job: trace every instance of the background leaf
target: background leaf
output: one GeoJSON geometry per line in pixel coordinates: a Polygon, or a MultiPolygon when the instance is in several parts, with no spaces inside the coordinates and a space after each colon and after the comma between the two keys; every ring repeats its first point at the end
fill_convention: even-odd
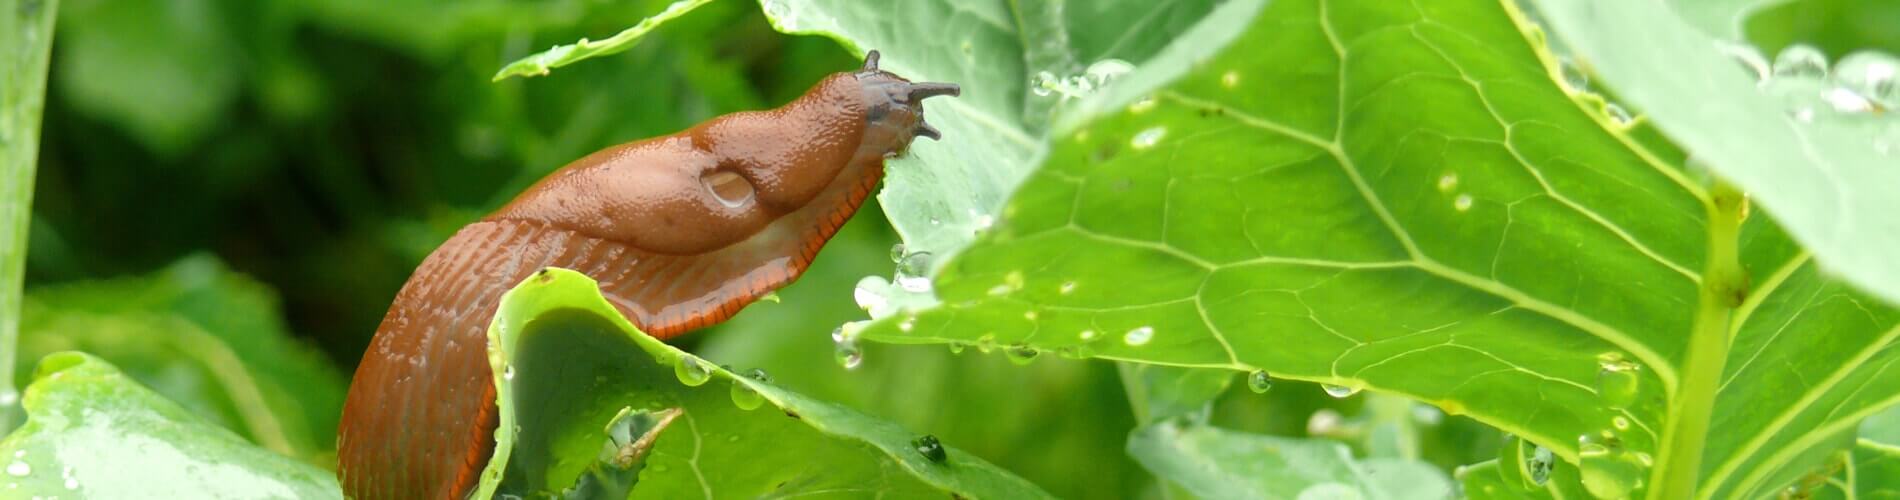
{"type": "Polygon", "coordinates": [[[1129,439],[1129,453],[1161,476],[1203,498],[1299,498],[1438,499],[1452,496],[1452,483],[1443,473],[1427,464],[1387,459],[1355,461],[1344,445],[1320,440],[1303,440],[1239,433],[1206,426],[1185,426],[1164,421],[1137,429],[1129,439]]]}
{"type": "Polygon", "coordinates": [[[489,338],[502,410],[498,443],[478,496],[520,488],[527,493],[564,491],[608,437],[601,430],[622,407],[650,410],[681,408],[684,422],[662,431],[633,494],[667,498],[695,492],[711,496],[737,491],[740,496],[866,489],[916,494],[935,488],[982,499],[1047,496],[1031,484],[955,448],[946,447],[947,459],[938,463],[920,453],[910,441],[917,437],[897,426],[738,375],[640,333],[602,298],[593,280],[575,272],[550,268],[506,294],[489,338]],[[747,391],[786,413],[740,409],[747,391]],[[673,371],[681,385],[667,377],[673,371]]]}
{"type": "Polygon", "coordinates": [[[6,462],[7,496],[81,496],[97,498],[165,497],[176,498],[342,498],[331,472],[256,448],[230,432],[199,420],[195,415],[139,385],[102,360],[82,353],[64,352],[46,357],[24,399],[29,416],[26,424],[0,442],[0,458],[6,462]]]}
{"type": "MultiPolygon", "coordinates": [[[[30,292],[22,319],[21,357],[32,360],[61,351],[82,350],[117,365],[130,376],[214,424],[225,427],[267,449],[329,468],[334,462],[335,431],[346,384],[345,377],[318,352],[291,336],[279,317],[274,295],[263,285],[226,269],[217,259],[203,255],[187,258],[151,276],[37,288],[30,292]]],[[[13,375],[24,381],[31,371],[23,367],[13,375]]]]}

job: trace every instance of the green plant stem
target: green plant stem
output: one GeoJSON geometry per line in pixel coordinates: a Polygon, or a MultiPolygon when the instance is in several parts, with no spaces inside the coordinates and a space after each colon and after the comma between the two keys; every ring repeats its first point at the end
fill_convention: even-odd
{"type": "Polygon", "coordinates": [[[15,428],[19,397],[14,385],[14,378],[28,227],[30,223],[31,200],[48,63],[58,0],[8,0],[0,3],[0,437],[15,428]]]}
{"type": "Polygon", "coordinates": [[[1691,332],[1682,382],[1670,405],[1656,468],[1647,497],[1654,500],[1692,498],[1699,480],[1700,464],[1713,408],[1730,345],[1728,334],[1731,313],[1743,300],[1747,292],[1747,281],[1738,259],[1738,235],[1746,198],[1735,187],[1718,180],[1713,187],[1707,208],[1709,223],[1709,244],[1694,326],[1691,332]]]}

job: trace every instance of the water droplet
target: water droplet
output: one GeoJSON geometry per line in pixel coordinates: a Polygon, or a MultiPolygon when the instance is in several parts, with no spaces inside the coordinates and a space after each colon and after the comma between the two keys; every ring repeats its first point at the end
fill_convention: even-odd
{"type": "Polygon", "coordinates": [[[908,316],[898,323],[898,327],[901,332],[910,332],[915,328],[916,316],[908,316]]]}
{"type": "Polygon", "coordinates": [[[1828,61],[1826,55],[1818,49],[1812,46],[1804,44],[1795,44],[1785,48],[1777,54],[1771,66],[1773,75],[1779,78],[1818,78],[1826,76],[1828,69],[1828,61]]]}
{"type": "Polygon", "coordinates": [[[1355,387],[1341,385],[1327,384],[1322,384],[1323,390],[1329,395],[1335,398],[1345,398],[1355,394],[1361,390],[1355,387]]]}
{"type": "Polygon", "coordinates": [[[1143,326],[1129,330],[1123,335],[1123,342],[1130,346],[1139,346],[1144,345],[1152,340],[1154,333],[1154,328],[1147,326],[1143,326]]]}
{"type": "Polygon", "coordinates": [[[897,243],[892,246],[890,250],[890,257],[893,263],[901,263],[906,255],[906,246],[902,243],[897,243]]]}
{"type": "Polygon", "coordinates": [[[15,461],[7,466],[6,471],[9,475],[17,477],[24,477],[30,475],[32,471],[32,469],[30,465],[23,461],[15,461]]]}
{"type": "Polygon", "coordinates": [[[930,291],[932,287],[928,274],[930,270],[931,260],[931,253],[921,251],[905,255],[898,264],[895,280],[899,287],[907,291],[920,293],[930,291]]]}
{"type": "Polygon", "coordinates": [[[763,396],[742,381],[734,380],[730,389],[730,396],[735,406],[739,409],[749,411],[759,408],[763,403],[763,396]]]}
{"type": "Polygon", "coordinates": [[[746,376],[756,381],[763,383],[772,383],[772,378],[763,368],[754,368],[746,373],[746,376]]]}
{"type": "Polygon", "coordinates": [[[1597,385],[1598,393],[1607,408],[1620,410],[1627,408],[1635,402],[1640,392],[1640,365],[1625,359],[1620,352],[1611,351],[1598,355],[1599,369],[1597,385]]]}
{"type": "Polygon", "coordinates": [[[1548,480],[1555,466],[1556,460],[1553,452],[1549,449],[1540,445],[1534,447],[1531,454],[1526,459],[1524,464],[1526,469],[1529,473],[1527,478],[1536,486],[1543,486],[1548,480]]]}
{"type": "Polygon", "coordinates": [[[1468,211],[1472,206],[1474,202],[1473,198],[1467,194],[1459,194],[1454,201],[1454,207],[1457,211],[1462,212],[1468,211]]]}
{"type": "Polygon", "coordinates": [[[1851,89],[1860,94],[1878,101],[1889,110],[1900,108],[1900,59],[1888,54],[1871,50],[1864,50],[1851,53],[1841,59],[1837,65],[1832,76],[1834,82],[1851,89]]]}
{"type": "Polygon", "coordinates": [[[1643,487],[1643,471],[1638,459],[1624,449],[1614,437],[1607,438],[1591,434],[1580,435],[1578,452],[1580,475],[1585,488],[1597,498],[1608,499],[1626,498],[1633,490],[1643,487]]]}
{"type": "Polygon", "coordinates": [[[1565,86],[1572,91],[1587,91],[1589,79],[1577,61],[1569,57],[1563,57],[1559,59],[1560,72],[1565,86]]]}
{"type": "Polygon", "coordinates": [[[867,312],[882,311],[889,305],[889,301],[879,290],[886,284],[881,277],[871,276],[860,280],[853,292],[853,297],[859,307],[867,312]]]}
{"type": "Polygon", "coordinates": [[[1456,174],[1447,172],[1438,179],[1437,185],[1437,189],[1443,192],[1447,192],[1453,189],[1458,185],[1459,179],[1456,174]]]}
{"type": "Polygon", "coordinates": [[[991,352],[995,346],[995,336],[991,333],[985,333],[978,338],[975,345],[979,352],[986,354],[991,352]]]}
{"type": "Polygon", "coordinates": [[[511,365],[504,365],[503,377],[505,381],[511,381],[515,376],[515,368],[511,365]]]}
{"type": "Polygon", "coordinates": [[[1445,413],[1437,407],[1427,404],[1414,404],[1412,408],[1412,416],[1414,421],[1422,425],[1433,426],[1442,423],[1445,413]]]}
{"type": "Polygon", "coordinates": [[[913,440],[911,443],[913,447],[918,453],[934,463],[944,463],[947,459],[947,453],[937,438],[932,435],[924,435],[913,440]]]}
{"type": "Polygon", "coordinates": [[[1116,79],[1131,72],[1135,69],[1134,65],[1124,60],[1111,58],[1098,61],[1092,64],[1085,70],[1085,74],[1092,82],[1095,87],[1103,86],[1116,79]]]}
{"type": "Polygon", "coordinates": [[[1078,333],[1078,338],[1085,342],[1093,341],[1099,338],[1099,333],[1093,330],[1084,330],[1078,333]]]}
{"type": "Polygon", "coordinates": [[[1605,103],[1604,108],[1605,113],[1611,120],[1613,124],[1622,127],[1628,127],[1634,120],[1631,114],[1623,107],[1615,103],[1605,103]]]}
{"type": "Polygon", "coordinates": [[[707,382],[711,377],[711,371],[705,362],[691,355],[682,355],[675,365],[675,375],[684,384],[688,386],[698,386],[707,382]]]}
{"type": "Polygon", "coordinates": [[[1834,111],[1842,113],[1865,113],[1874,110],[1875,106],[1871,100],[1852,90],[1842,87],[1834,87],[1822,92],[1822,99],[1828,103],[1834,111]]]}
{"type": "Polygon", "coordinates": [[[1247,382],[1248,388],[1255,393],[1259,394],[1263,394],[1269,391],[1272,386],[1272,380],[1270,375],[1264,370],[1255,370],[1248,375],[1247,382]]]}
{"type": "Polygon", "coordinates": [[[1627,417],[1619,415],[1620,416],[1614,416],[1611,420],[1612,427],[1619,431],[1627,431],[1631,426],[1631,422],[1627,417]]]}
{"type": "Polygon", "coordinates": [[[1148,96],[1139,99],[1129,105],[1127,110],[1132,114],[1141,114],[1151,110],[1156,107],[1157,101],[1152,96],[1148,96]]]}
{"type": "Polygon", "coordinates": [[[841,343],[847,340],[843,325],[836,326],[830,335],[834,343],[841,343]]]}
{"type": "Polygon", "coordinates": [[[1074,281],[1066,281],[1059,285],[1058,290],[1059,294],[1067,295],[1073,292],[1078,284],[1074,281]]]}
{"type": "Polygon", "coordinates": [[[1010,346],[1005,353],[1009,360],[1016,365],[1027,365],[1031,363],[1040,355],[1041,352],[1025,343],[1019,343],[1010,346]]]}
{"type": "Polygon", "coordinates": [[[1230,89],[1235,88],[1240,84],[1240,74],[1236,71],[1231,70],[1224,73],[1221,78],[1221,84],[1225,87],[1230,89]]]}
{"type": "Polygon", "coordinates": [[[717,170],[702,177],[702,182],[715,199],[725,206],[731,208],[737,208],[742,206],[753,199],[755,190],[750,182],[740,175],[734,172],[723,170],[717,170]]]}
{"type": "Polygon", "coordinates": [[[1047,97],[1052,94],[1060,85],[1058,78],[1052,72],[1046,71],[1039,71],[1031,80],[1029,84],[1030,89],[1034,95],[1047,97]]]}
{"type": "Polygon", "coordinates": [[[1723,41],[1718,41],[1716,48],[1736,61],[1747,71],[1751,74],[1757,82],[1766,82],[1771,74],[1770,66],[1765,56],[1754,46],[1742,43],[1723,41]]]}
{"type": "Polygon", "coordinates": [[[1307,423],[1307,431],[1310,436],[1328,436],[1338,431],[1343,423],[1345,417],[1337,411],[1329,408],[1323,408],[1311,414],[1307,423]]]}
{"type": "Polygon", "coordinates": [[[1028,310],[1023,313],[1024,319],[1032,322],[1037,320],[1039,316],[1037,312],[1033,310],[1028,310]]]}
{"type": "Polygon", "coordinates": [[[863,360],[863,353],[854,341],[836,343],[834,351],[834,357],[837,363],[842,367],[848,370],[853,370],[860,366],[863,360]]]}
{"type": "Polygon", "coordinates": [[[951,342],[947,344],[949,349],[952,354],[960,354],[964,351],[967,346],[966,344],[958,342],[951,342]]]}

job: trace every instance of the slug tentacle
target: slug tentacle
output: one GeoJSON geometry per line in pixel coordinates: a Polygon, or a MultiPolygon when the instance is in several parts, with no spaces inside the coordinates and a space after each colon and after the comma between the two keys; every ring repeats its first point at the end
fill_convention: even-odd
{"type": "Polygon", "coordinates": [[[923,120],[923,98],[960,94],[956,84],[912,82],[878,68],[879,54],[872,50],[859,72],[833,74],[796,100],[777,109],[724,115],[676,134],[614,146],[578,160],[549,175],[495,213],[462,229],[425,259],[398,294],[355,375],[339,430],[339,479],[347,495],[356,499],[411,498],[459,499],[472,490],[493,449],[497,410],[485,335],[502,294],[544,267],[572,268],[597,280],[606,299],[649,335],[663,339],[722,322],[753,301],[797,279],[836,232],[869,197],[884,174],[884,158],[904,152],[915,137],[940,138],[941,134],[923,120]]]}

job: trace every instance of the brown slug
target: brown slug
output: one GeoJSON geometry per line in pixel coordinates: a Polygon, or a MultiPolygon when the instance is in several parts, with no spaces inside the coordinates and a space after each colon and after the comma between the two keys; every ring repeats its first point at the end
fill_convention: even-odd
{"type": "Polygon", "coordinates": [[[338,476],[346,496],[358,499],[460,499],[472,491],[493,450],[498,416],[485,335],[502,294],[543,267],[576,269],[597,280],[606,299],[649,335],[663,339],[722,322],[749,303],[797,279],[828,239],[854,214],[882,178],[885,159],[904,152],[914,137],[940,137],[923,119],[923,98],[960,93],[957,84],[912,82],[877,68],[878,52],[871,51],[860,71],[832,74],[796,100],[776,109],[723,115],[676,134],[617,145],[579,159],[544,178],[496,212],[461,229],[425,259],[397,294],[356,372],[343,410],[338,439],[338,476]]]}

